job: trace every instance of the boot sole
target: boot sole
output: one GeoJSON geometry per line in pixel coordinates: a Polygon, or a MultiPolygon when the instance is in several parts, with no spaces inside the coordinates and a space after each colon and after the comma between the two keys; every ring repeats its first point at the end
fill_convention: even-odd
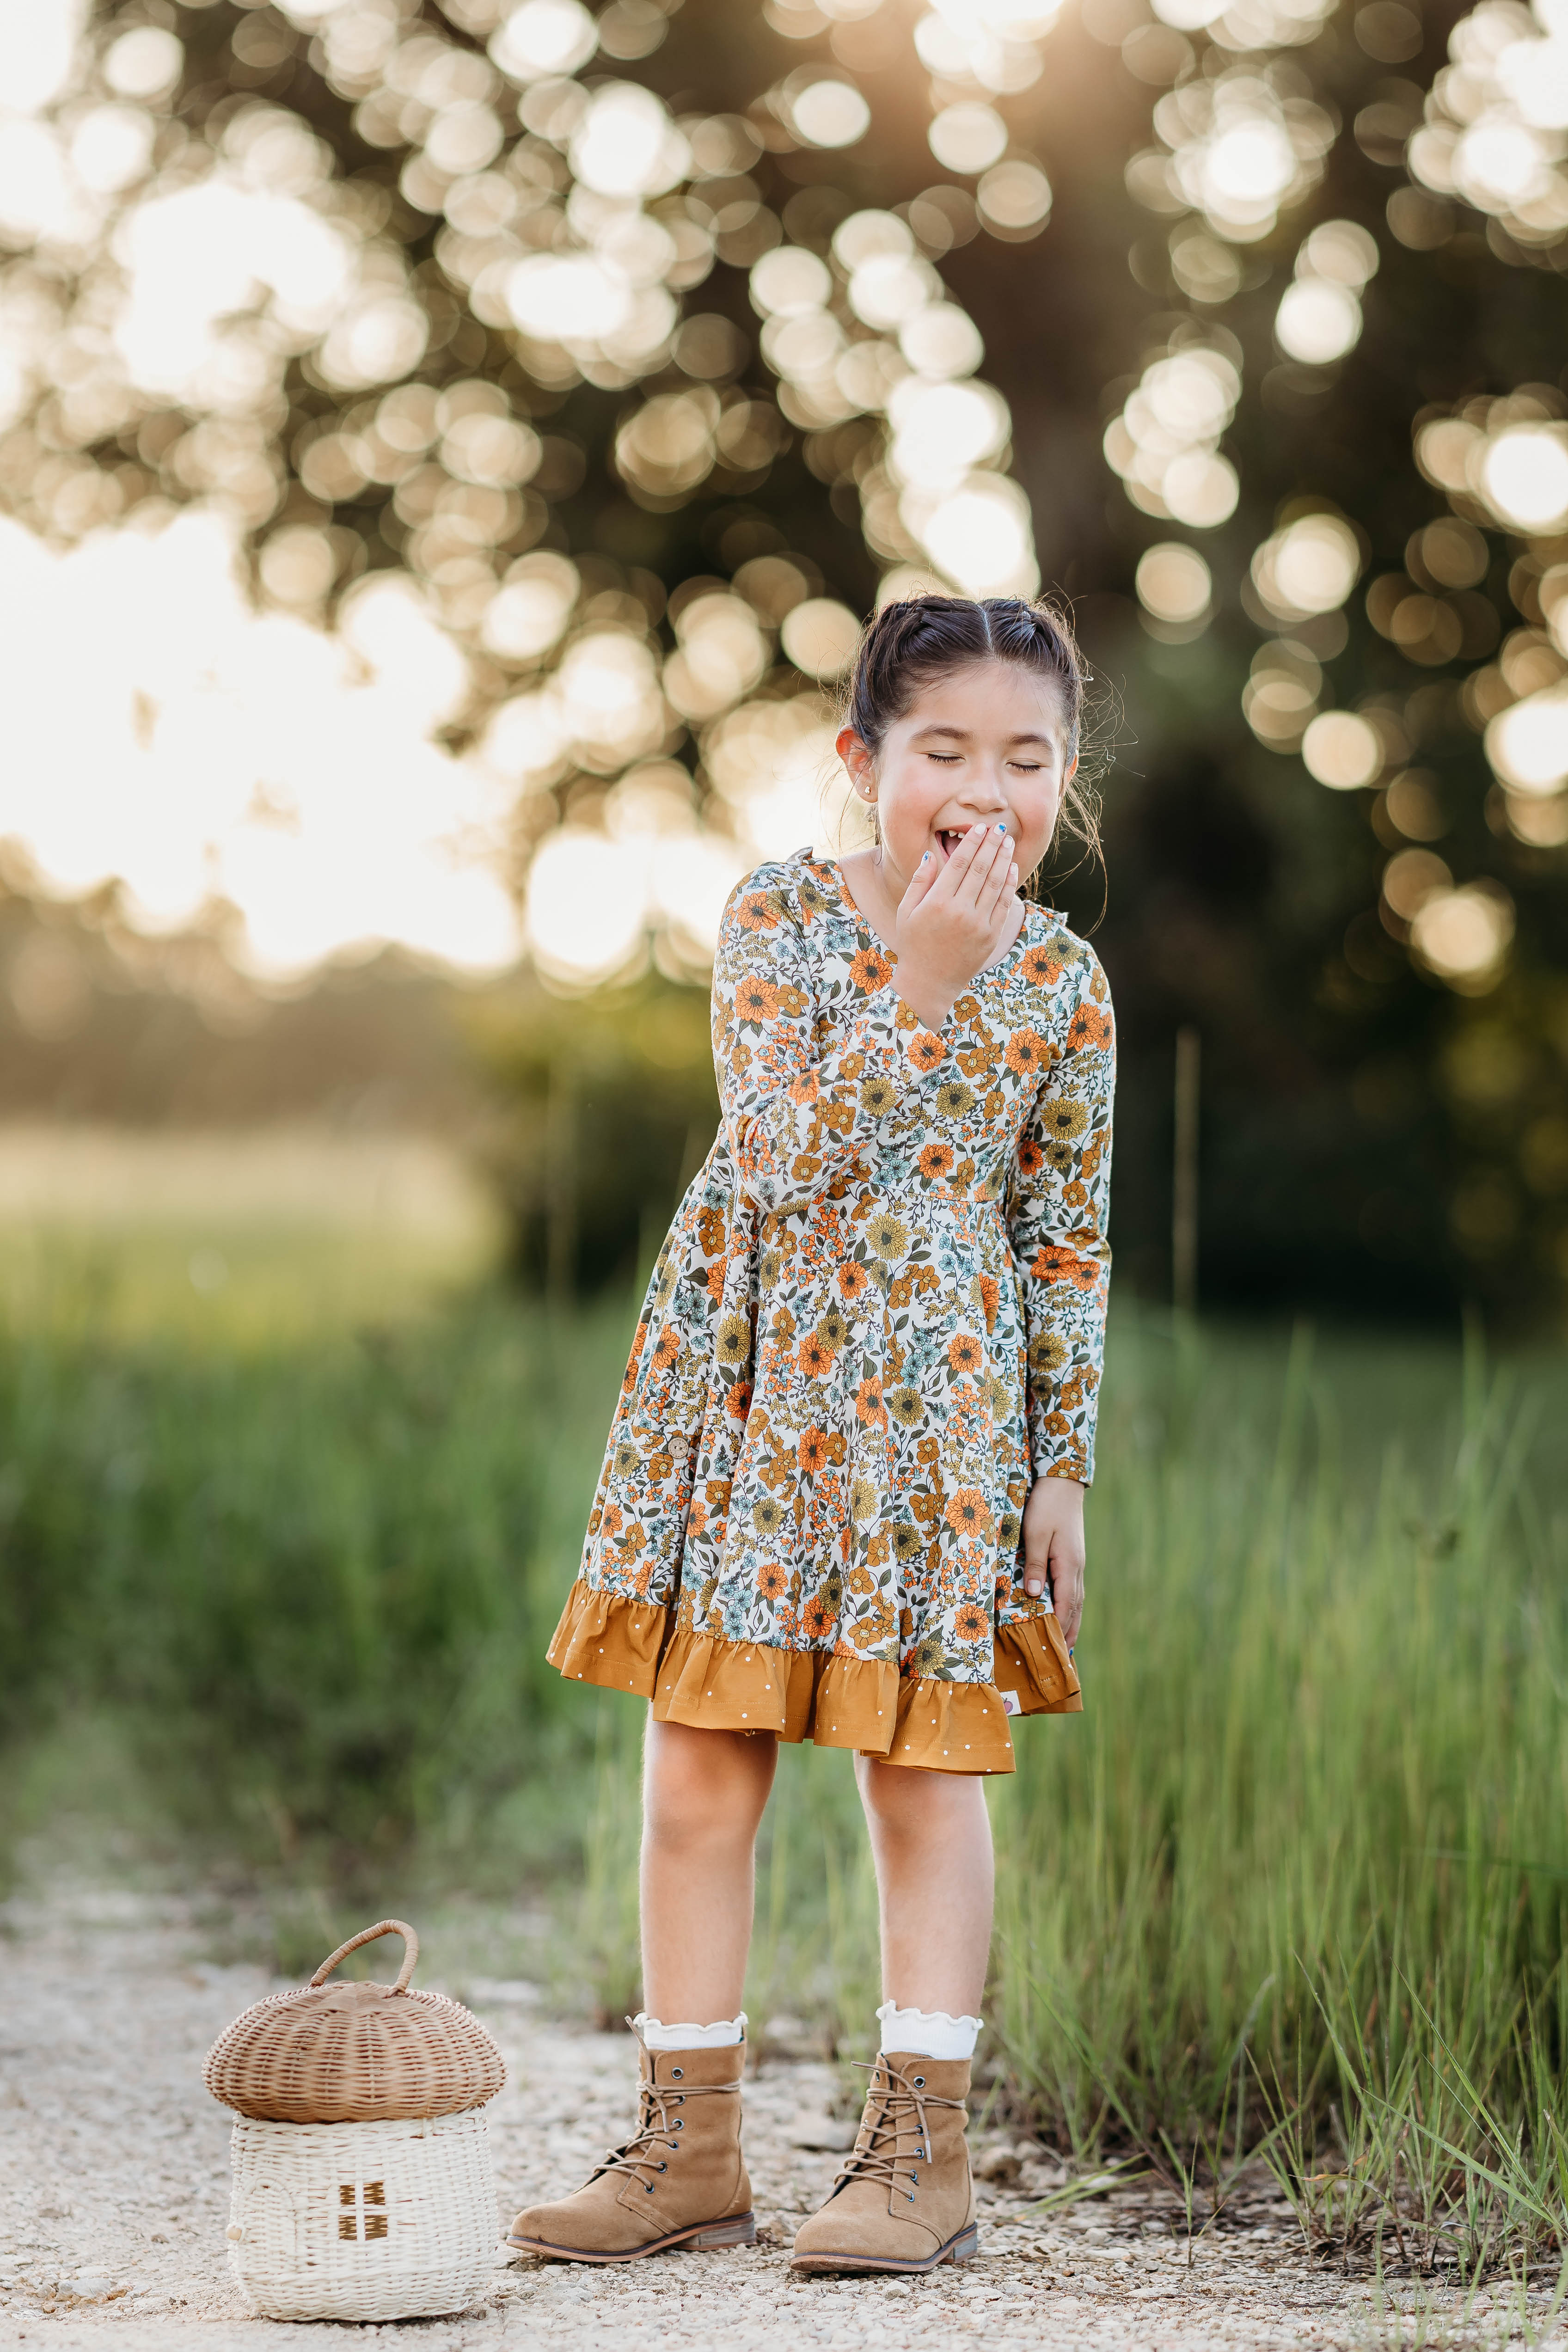
{"type": "Polygon", "coordinates": [[[693,2225],[626,2251],[588,2250],[509,2235],[501,2242],[507,2250],[558,2260],[601,2264],[629,2263],[666,2251],[678,2249],[693,2252],[713,2251],[755,2243],[757,2233],[753,2211],[718,2221],[693,2225]]]}
{"type": "Polygon", "coordinates": [[[807,2272],[844,2272],[915,2273],[928,2273],[945,2263],[958,2263],[973,2259],[977,2253],[977,2227],[972,2222],[922,2261],[816,2250],[792,2258],[792,2268],[807,2272]]]}

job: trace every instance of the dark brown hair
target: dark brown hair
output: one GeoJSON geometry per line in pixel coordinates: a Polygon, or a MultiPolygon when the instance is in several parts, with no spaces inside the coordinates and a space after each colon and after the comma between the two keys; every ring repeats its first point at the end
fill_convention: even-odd
{"type": "MultiPolygon", "coordinates": [[[[865,625],[844,693],[843,723],[854,730],[875,756],[891,725],[906,715],[921,690],[944,674],[992,658],[1016,664],[1052,681],[1059,700],[1068,763],[1080,751],[1087,673],[1067,614],[1047,601],[998,596],[976,601],[933,593],[889,603],[865,625]]],[[[1081,770],[1064,788],[1057,824],[1082,844],[1086,853],[1100,860],[1098,795],[1081,779],[1081,770]]]]}

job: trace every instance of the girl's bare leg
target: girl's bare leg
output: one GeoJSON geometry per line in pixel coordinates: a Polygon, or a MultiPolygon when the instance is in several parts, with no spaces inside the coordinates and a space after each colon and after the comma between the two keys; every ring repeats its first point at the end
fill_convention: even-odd
{"type": "Polygon", "coordinates": [[[752,1920],[755,1840],[773,1781],[777,1747],[774,1736],[706,1729],[655,1721],[650,1714],[645,1740],[644,1822],[640,1877],[644,2000],[647,2011],[665,2023],[709,2024],[734,2017],[741,2009],[752,1920]]]}
{"type": "Polygon", "coordinates": [[[994,1848],[981,1778],[918,1770],[858,1756],[857,1779],[870,1835],[879,1884],[883,1995],[900,2007],[960,2015],[979,2014],[986,1977],[994,1900],[994,1848]]]}

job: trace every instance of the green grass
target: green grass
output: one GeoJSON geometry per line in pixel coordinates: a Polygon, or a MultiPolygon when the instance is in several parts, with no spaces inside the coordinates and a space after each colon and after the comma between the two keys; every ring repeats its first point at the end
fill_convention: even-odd
{"type": "MultiPolygon", "coordinates": [[[[1129,1309],[1116,1322],[1090,1528],[1091,1599],[1080,1651],[1088,1712],[1018,1726],[1019,1773],[991,1791],[1002,1868],[991,2025],[1005,2102],[1083,2158],[1141,2150],[1211,2216],[1242,2158],[1261,2148],[1292,2194],[1308,2240],[1342,2260],[1448,2275],[1555,2265],[1563,2252],[1568,2168],[1558,2091],[1568,2037],[1568,1467],[1560,1457],[1568,1369],[1559,1358],[1493,1368],[1470,1349],[1176,1328],[1129,1309]]],[[[637,1708],[559,1682],[541,1655],[574,1567],[630,1318],[626,1305],[560,1320],[482,1292],[441,1308],[406,1290],[372,1329],[323,1311],[313,1328],[126,1327],[79,1295],[14,1309],[0,1355],[0,1679],[6,1819],[37,1831],[67,1812],[124,1820],[193,1872],[221,1865],[268,1888],[291,1958],[357,1905],[543,1885],[559,1907],[574,1996],[612,2017],[634,2000],[637,1708]]],[[[750,2010],[816,2020],[844,2051],[865,2051],[876,1994],[875,1905],[847,1759],[786,1750],[763,1841],[750,2010]]]]}
{"type": "Polygon", "coordinates": [[[1501,2247],[1550,2259],[1562,2233],[1568,2152],[1555,2116],[1568,2015],[1568,1602],[1560,1366],[1489,1375],[1475,1345],[1463,1365],[1374,1349],[1318,1353],[1301,1333],[1281,1364],[1255,1344],[1158,1339],[1122,1330],[1093,1512],[1093,1612],[1081,1648],[1089,1713],[1030,1739],[995,1808],[1002,1860],[996,2023],[1012,2075],[1078,2147],[1111,2133],[1221,2181],[1237,2148],[1265,2136],[1313,2242],[1414,2263],[1491,2262],[1501,2247]]]}

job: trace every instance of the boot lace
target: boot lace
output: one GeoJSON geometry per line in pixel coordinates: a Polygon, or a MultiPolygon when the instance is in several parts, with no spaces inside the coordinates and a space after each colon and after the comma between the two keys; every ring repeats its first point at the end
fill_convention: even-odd
{"type": "Polygon", "coordinates": [[[680,2121],[672,2116],[671,2110],[697,2097],[707,2095],[739,2096],[741,2082],[715,2084],[683,2084],[680,2090],[646,2079],[640,2084],[637,2126],[627,2141],[611,2151],[590,2177],[590,2182],[616,2172],[628,2173],[651,2194],[658,2176],[667,2169],[668,2157],[679,2151],[680,2121]],[[656,2151],[668,2151],[662,2160],[656,2151]]]}
{"type": "Polygon", "coordinates": [[[965,2109],[963,2100],[940,2097],[925,2089],[922,2078],[900,2072],[883,2055],[874,2062],[854,2062],[872,2072],[868,2105],[855,2147],[840,2168],[834,2190],[855,2179],[870,2180],[896,2193],[908,2182],[907,2196],[911,2202],[918,2184],[918,2160],[931,2160],[928,2108],[965,2109]],[[912,2130],[915,2141],[913,2154],[906,2157],[900,2146],[904,2135],[912,2130]]]}

